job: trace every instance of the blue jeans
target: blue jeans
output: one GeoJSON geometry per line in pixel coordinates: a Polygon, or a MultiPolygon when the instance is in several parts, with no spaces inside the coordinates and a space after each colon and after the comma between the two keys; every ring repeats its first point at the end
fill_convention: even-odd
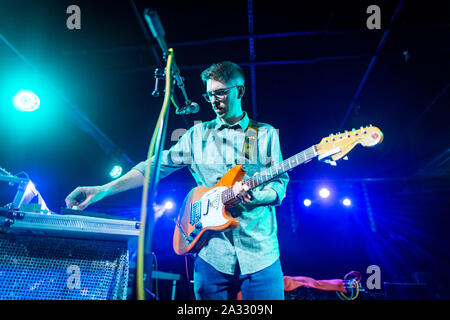
{"type": "Polygon", "coordinates": [[[284,280],[279,258],[270,266],[255,273],[242,275],[237,264],[234,275],[229,275],[218,271],[202,259],[197,256],[194,263],[194,289],[196,300],[235,300],[239,291],[241,291],[242,299],[247,300],[284,300],[284,280]]]}

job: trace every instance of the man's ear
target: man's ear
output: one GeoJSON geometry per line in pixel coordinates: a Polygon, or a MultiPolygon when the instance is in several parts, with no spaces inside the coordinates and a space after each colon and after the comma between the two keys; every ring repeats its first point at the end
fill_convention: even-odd
{"type": "Polygon", "coordinates": [[[241,99],[243,96],[245,92],[245,86],[239,86],[238,89],[238,99],[241,99]]]}

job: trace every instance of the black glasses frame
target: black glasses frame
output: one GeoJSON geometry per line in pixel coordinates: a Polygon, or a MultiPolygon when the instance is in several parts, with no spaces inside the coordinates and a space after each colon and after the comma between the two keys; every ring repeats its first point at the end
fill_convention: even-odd
{"type": "Polygon", "coordinates": [[[235,85],[235,86],[227,88],[221,89],[216,90],[212,92],[208,92],[203,94],[202,95],[208,103],[210,103],[213,96],[217,98],[218,99],[223,99],[228,92],[232,89],[236,87],[240,87],[240,85],[235,85]]]}

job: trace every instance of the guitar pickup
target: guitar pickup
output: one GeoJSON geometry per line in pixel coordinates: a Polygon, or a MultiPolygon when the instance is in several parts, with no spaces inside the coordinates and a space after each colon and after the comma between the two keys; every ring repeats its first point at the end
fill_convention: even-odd
{"type": "Polygon", "coordinates": [[[193,203],[191,203],[191,205],[189,219],[189,223],[192,225],[194,225],[200,218],[201,211],[202,205],[201,201],[197,201],[193,203]]]}

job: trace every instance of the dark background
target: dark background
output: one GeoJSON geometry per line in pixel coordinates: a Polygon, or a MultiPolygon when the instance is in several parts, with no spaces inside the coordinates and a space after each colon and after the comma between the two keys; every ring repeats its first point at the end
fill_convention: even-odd
{"type": "MultiPolygon", "coordinates": [[[[109,172],[114,164],[120,163],[126,171],[145,157],[163,99],[152,97],[154,68],[161,67],[161,53],[146,24],[139,24],[144,8],[156,9],[166,32],[166,41],[174,50],[190,99],[200,104],[201,112],[181,118],[171,109],[165,146],[170,148],[172,132],[190,127],[196,121],[208,121],[215,115],[200,95],[205,91],[199,73],[213,62],[230,60],[243,65],[247,78],[243,107],[254,120],[269,123],[279,130],[282,151],[285,158],[311,146],[329,134],[371,124],[383,130],[384,142],[373,148],[356,147],[349,155],[349,161],[340,161],[336,168],[315,160],[291,172],[287,195],[277,212],[281,258],[284,274],[322,279],[343,278],[348,271],[358,270],[365,278],[368,265],[380,265],[383,289],[403,282],[395,298],[449,298],[449,163],[450,3],[446,1],[334,1],[296,2],[281,0],[270,2],[237,0],[225,1],[9,1],[0,3],[0,166],[13,173],[25,171],[35,183],[51,210],[59,213],[65,198],[76,186],[104,184],[110,181],[109,172]],[[29,114],[16,111],[10,102],[14,93],[23,88],[34,90],[41,99],[41,109],[29,114]],[[81,8],[81,30],[68,30],[66,8],[73,3],[81,8]],[[374,3],[381,8],[381,30],[368,30],[366,8],[374,3]],[[327,201],[317,200],[317,190],[327,185],[333,193],[327,201]],[[351,197],[353,206],[345,209],[339,202],[345,196],[351,197]],[[414,283],[425,284],[415,291],[403,289],[414,283]],[[314,201],[308,209],[302,204],[306,196],[314,201]]],[[[156,221],[153,244],[159,270],[181,274],[182,278],[177,287],[177,299],[191,299],[191,292],[186,278],[185,259],[174,254],[171,245],[175,209],[156,221]]],[[[140,219],[141,190],[137,189],[105,199],[91,206],[89,210],[140,219]]],[[[187,170],[182,170],[161,181],[158,203],[170,197],[178,206],[195,183],[187,170]]],[[[160,280],[158,287],[160,298],[168,298],[169,285],[160,280]]],[[[192,260],[188,259],[188,275],[192,277],[192,260]]],[[[177,98],[182,101],[180,91],[176,90],[177,98]]]]}

